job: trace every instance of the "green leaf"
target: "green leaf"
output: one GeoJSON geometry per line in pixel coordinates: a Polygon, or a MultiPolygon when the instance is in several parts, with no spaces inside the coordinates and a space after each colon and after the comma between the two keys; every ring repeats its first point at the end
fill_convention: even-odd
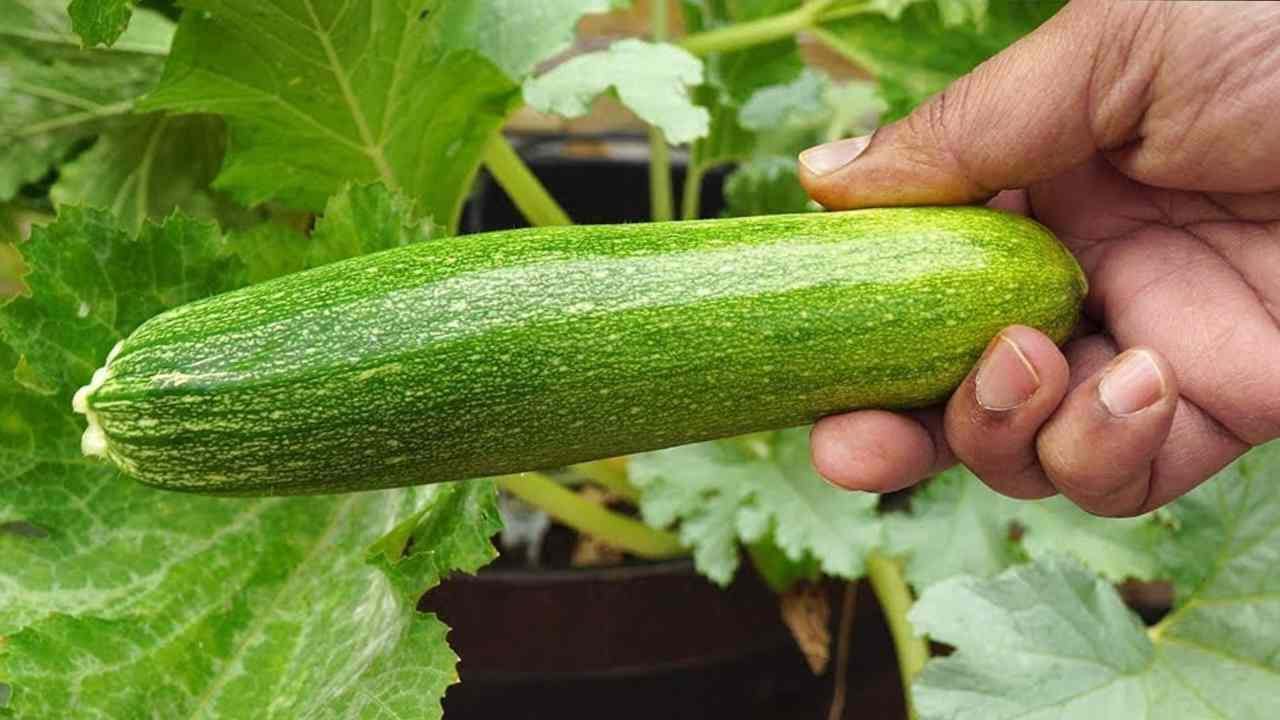
{"type": "MultiPolygon", "coordinates": [[[[1161,545],[1167,574],[1174,579],[1178,597],[1177,609],[1157,626],[1158,639],[1177,649],[1169,652],[1195,668],[1215,659],[1250,676],[1265,670],[1273,682],[1280,684],[1280,574],[1274,571],[1280,564],[1280,443],[1273,442],[1256,448],[1222,472],[1170,506],[1170,512],[1177,530],[1173,542],[1161,545]]],[[[1271,697],[1280,697],[1280,685],[1273,687],[1271,697]]]]}
{"type": "Polygon", "coordinates": [[[131,111],[134,100],[158,80],[173,30],[171,23],[154,13],[139,10],[138,19],[113,50],[88,51],[80,49],[76,36],[71,34],[63,0],[0,0],[0,202],[12,198],[21,185],[41,178],[79,144],[131,111]]]}
{"type": "Polygon", "coordinates": [[[237,262],[225,255],[216,226],[179,216],[168,219],[161,225],[147,224],[135,240],[105,211],[65,207],[57,223],[34,229],[31,240],[21,247],[31,273],[25,278],[32,297],[17,299],[0,314],[0,336],[28,365],[30,378],[39,378],[37,385],[69,389],[65,397],[69,404],[72,391],[88,379],[110,349],[124,334],[163,308],[189,301],[224,287],[225,279],[237,275],[237,262]]]}
{"type": "Polygon", "coordinates": [[[782,125],[797,122],[811,125],[825,122],[829,115],[829,109],[824,96],[829,84],[825,76],[816,71],[806,70],[790,82],[762,87],[750,95],[740,109],[739,120],[743,127],[754,132],[768,131],[782,125]]]}
{"type": "Polygon", "coordinates": [[[1147,632],[1107,581],[1085,570],[1076,560],[1049,555],[989,580],[966,577],[949,579],[926,590],[909,618],[918,629],[957,648],[955,655],[930,662],[915,684],[914,697],[922,718],[979,719],[1050,717],[1061,720],[1125,717],[1260,719],[1274,717],[1275,698],[1280,696],[1280,576],[1273,571],[1280,558],[1280,443],[1258,448],[1170,507],[1178,528],[1172,539],[1163,542],[1165,572],[1177,579],[1178,601],[1174,611],[1147,632]]]}
{"type": "Polygon", "coordinates": [[[805,554],[798,560],[791,559],[777,544],[772,535],[767,535],[759,540],[749,544],[746,548],[753,566],[773,591],[780,594],[788,590],[798,582],[805,581],[817,581],[821,575],[821,570],[817,561],[811,554],[805,554]]]}
{"type": "Polygon", "coordinates": [[[1171,527],[1161,519],[1161,512],[1132,518],[1111,518],[1095,516],[1081,509],[1065,497],[1058,496],[1038,501],[1021,504],[1018,509],[1017,520],[1025,528],[1021,543],[1031,557],[1040,557],[1054,552],[1070,554],[1104,577],[1116,582],[1128,579],[1152,580],[1161,578],[1160,552],[1170,540],[1171,527]]]}
{"type": "Polygon", "coordinates": [[[905,7],[897,19],[878,13],[862,13],[824,24],[815,29],[816,34],[827,44],[875,74],[889,108],[888,121],[903,116],[926,98],[1037,27],[1059,10],[1063,2],[1053,0],[1049,2],[992,2],[984,14],[978,10],[979,3],[917,2],[905,7]]]}
{"type": "Polygon", "coordinates": [[[70,16],[74,31],[81,36],[86,46],[103,45],[111,45],[117,41],[128,26],[133,10],[133,0],[71,0],[67,10],[70,16]]]}
{"type": "Polygon", "coordinates": [[[369,562],[382,569],[406,602],[415,603],[424,590],[438,584],[451,572],[458,570],[473,572],[493,560],[498,554],[489,539],[503,528],[498,511],[497,485],[491,480],[483,479],[425,486],[415,493],[419,509],[401,522],[368,549],[369,562]]]}
{"type": "Polygon", "coordinates": [[[247,265],[248,282],[260,282],[274,277],[323,265],[343,259],[429,239],[443,232],[428,219],[417,219],[412,202],[402,196],[391,194],[379,183],[349,185],[330,199],[313,233],[309,236],[290,226],[277,223],[264,223],[228,235],[229,249],[247,265]]]}
{"type": "Polygon", "coordinates": [[[836,84],[819,72],[807,70],[793,82],[765,87],[754,93],[741,108],[739,120],[743,127],[757,135],[755,153],[794,156],[804,148],[850,135],[860,135],[873,130],[886,107],[871,83],[858,81],[836,84]]]}
{"type": "MultiPolygon", "coordinates": [[[[0,551],[7,568],[0,576],[0,636],[7,638],[0,659],[0,683],[12,688],[8,711],[18,718],[63,717],[70,707],[85,717],[330,717],[335,718],[440,717],[439,699],[455,679],[456,658],[444,642],[445,627],[433,616],[416,614],[413,597],[452,570],[473,571],[495,554],[488,538],[496,515],[492,489],[479,486],[398,490],[325,497],[238,499],[210,498],[153,490],[120,477],[108,466],[86,461],[77,450],[81,426],[70,409],[70,397],[115,340],[163,308],[234,287],[246,275],[211,226],[175,216],[132,237],[101,211],[64,208],[57,223],[37,231],[23,248],[32,267],[30,297],[18,298],[0,311],[0,369],[8,375],[23,357],[52,393],[42,394],[0,379],[0,551]],[[369,547],[391,547],[385,534],[416,540],[407,554],[371,557],[369,547]]],[[[406,217],[389,218],[407,206],[379,189],[360,188],[334,200],[327,220],[336,232],[372,218],[370,233],[421,227],[406,217]]]]}
{"type": "Polygon", "coordinates": [[[993,491],[961,465],[932,479],[912,497],[910,513],[895,513],[886,517],[887,547],[891,553],[906,558],[906,575],[913,586],[921,590],[954,575],[990,576],[1025,559],[1024,553],[1033,558],[1056,554],[1069,554],[1106,578],[1116,581],[1132,578],[1148,580],[1160,577],[1160,550],[1170,539],[1170,528],[1156,513],[1136,518],[1106,518],[1089,514],[1061,495],[1032,502],[1013,500],[993,491]],[[1013,541],[1011,533],[1015,522],[1022,529],[1020,542],[1013,541]]]}
{"type": "Polygon", "coordinates": [[[445,50],[470,49],[478,51],[514,80],[521,81],[533,72],[537,64],[569,48],[573,42],[575,26],[584,15],[622,9],[630,6],[630,0],[540,0],[534,3],[527,0],[487,0],[483,2],[438,2],[433,12],[433,38],[445,50]]]}
{"type": "Polygon", "coordinates": [[[814,211],[818,208],[809,198],[798,180],[794,156],[764,156],[755,158],[741,165],[727,178],[725,186],[726,214],[732,216],[758,215],[814,211]]]}
{"type": "MultiPolygon", "coordinates": [[[[756,134],[740,125],[739,117],[742,107],[761,88],[788,84],[796,79],[805,67],[794,38],[785,38],[738,51],[712,54],[706,58],[706,83],[696,91],[695,100],[709,111],[711,120],[708,135],[691,147],[690,166],[704,170],[721,164],[746,159],[756,148],[756,134]]],[[[748,0],[744,2],[693,2],[686,0],[683,5],[686,24],[690,32],[706,31],[733,24],[757,20],[793,9],[799,5],[798,0],[748,0]]]]}
{"type": "Polygon", "coordinates": [[[1049,557],[1035,563],[1014,568],[988,581],[964,576],[940,582],[927,589],[907,616],[916,630],[957,648],[955,655],[930,661],[913,685],[913,698],[921,719],[946,718],[953,720],[997,720],[1017,718],[1149,718],[1145,697],[1155,653],[1138,618],[1129,611],[1113,588],[1072,560],[1049,557]]]}
{"type": "Polygon", "coordinates": [[[311,238],[311,247],[307,255],[306,267],[312,267],[347,258],[428,240],[443,233],[429,218],[422,218],[415,211],[413,202],[402,196],[391,194],[381,183],[351,185],[329,200],[311,238]]]}
{"type": "Polygon", "coordinates": [[[707,111],[693,104],[688,89],[702,83],[702,62],[675,45],[630,39],[613,43],[608,49],[574,57],[541,76],[527,80],[524,85],[524,98],[532,106],[544,112],[572,118],[586,114],[595,98],[611,89],[621,102],[650,124],[659,128],[670,143],[688,143],[707,134],[709,118],[707,111]]]}
{"type": "Polygon", "coordinates": [[[230,130],[229,151],[215,185],[249,207],[272,198],[297,207],[320,210],[329,196],[350,181],[378,181],[413,200],[421,213],[454,228],[484,147],[518,97],[518,87],[490,62],[470,50],[447,52],[432,40],[431,16],[422,0],[358,0],[278,6],[247,0],[192,0],[183,16],[160,86],[140,103],[142,108],[223,114],[230,130]]]}
{"type": "Polygon", "coordinates": [[[219,168],[224,150],[224,129],[221,120],[210,116],[169,117],[149,113],[105,131],[90,149],[62,167],[57,181],[49,192],[55,204],[92,206],[109,210],[134,232],[149,218],[161,218],[179,208],[191,216],[217,218],[226,203],[207,189],[219,168]]]}
{"type": "Polygon", "coordinates": [[[890,554],[905,557],[905,577],[916,589],[923,589],[954,575],[990,576],[1017,562],[1021,558],[1011,535],[1011,523],[1020,511],[1022,503],[994,492],[964,468],[957,466],[931,480],[912,496],[909,513],[894,513],[886,516],[886,547],[890,554]]]}
{"type": "Polygon", "coordinates": [[[631,480],[642,490],[641,509],[645,522],[661,528],[679,523],[680,540],[692,548],[698,570],[719,584],[728,584],[739,563],[738,542],[752,543],[770,536],[790,561],[801,562],[811,555],[825,573],[855,580],[864,573],[864,557],[880,540],[880,524],[875,514],[877,496],[866,493],[852,493],[829,486],[810,466],[806,427],[684,446],[638,455],[630,459],[631,480]]]}

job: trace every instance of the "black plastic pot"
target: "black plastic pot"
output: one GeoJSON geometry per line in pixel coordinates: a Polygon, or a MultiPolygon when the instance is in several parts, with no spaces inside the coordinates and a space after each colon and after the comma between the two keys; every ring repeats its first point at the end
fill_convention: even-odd
{"type": "MultiPolygon", "coordinates": [[[[776,718],[824,718],[831,699],[834,673],[813,676],[782,622],[777,599],[748,568],[727,589],[719,589],[697,574],[686,560],[643,565],[560,571],[483,571],[475,577],[454,577],[425,595],[418,609],[437,613],[453,629],[449,640],[460,656],[460,684],[450,689],[444,701],[447,720],[490,718],[623,719],[732,717],[736,720],[776,718]]],[[[844,718],[902,718],[904,712],[891,641],[872,594],[859,583],[849,668],[845,680],[848,693],[844,718]]],[[[839,608],[839,585],[827,589],[834,608],[839,608]]],[[[837,613],[833,613],[830,631],[836,633],[837,613]]]]}
{"type": "MultiPolygon", "coordinates": [[[[437,613],[452,629],[449,640],[460,656],[460,684],[450,689],[444,701],[447,720],[531,718],[624,720],[628,718],[826,718],[834,675],[813,676],[782,620],[777,598],[747,566],[727,589],[718,588],[697,574],[689,560],[581,569],[525,569],[512,562],[495,564],[474,576],[454,576],[423,597],[419,609],[437,613]]],[[[549,141],[521,150],[534,171],[578,223],[642,221],[648,218],[648,173],[640,140],[609,146],[609,156],[579,156],[565,150],[565,141],[549,141]]],[[[901,718],[904,714],[892,644],[872,594],[861,585],[847,679],[849,693],[844,718],[901,718]]],[[[464,215],[464,231],[472,232],[522,226],[526,224],[497,184],[483,175],[464,215]]],[[[703,216],[720,215],[723,172],[704,177],[703,216]]],[[[842,586],[830,586],[834,634],[842,586]]],[[[676,198],[683,180],[683,168],[672,168],[676,198]]]]}
{"type": "MultiPolygon", "coordinates": [[[[576,224],[593,224],[646,221],[650,219],[650,205],[647,144],[639,138],[617,137],[594,138],[549,138],[525,143],[519,149],[527,163],[576,224]]],[[[481,172],[475,191],[465,207],[462,219],[462,231],[468,233],[522,227],[528,224],[504,192],[490,177],[481,172]]],[[[700,210],[703,217],[719,217],[724,207],[722,189],[728,168],[719,168],[703,176],[700,210]]],[[[677,157],[672,164],[673,195],[678,204],[683,189],[685,170],[677,157]]]]}

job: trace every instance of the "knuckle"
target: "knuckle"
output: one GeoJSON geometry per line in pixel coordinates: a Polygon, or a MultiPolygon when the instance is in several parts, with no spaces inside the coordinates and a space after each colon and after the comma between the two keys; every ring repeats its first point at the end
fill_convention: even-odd
{"type": "Polygon", "coordinates": [[[1072,453],[1051,444],[1040,443],[1038,448],[1041,467],[1052,484],[1085,511],[1102,517],[1129,517],[1142,513],[1150,487],[1150,464],[1127,472],[1117,466],[1104,471],[1094,467],[1079,453],[1072,453]]]}
{"type": "Polygon", "coordinates": [[[972,73],[959,78],[927,100],[904,121],[910,134],[915,141],[909,145],[919,156],[904,158],[908,162],[951,170],[971,185],[974,195],[993,196],[997,190],[985,187],[977,180],[977,176],[969,166],[969,159],[964,149],[973,144],[974,134],[966,131],[962,121],[971,114],[967,112],[971,97],[975,92],[977,80],[972,73]]]}

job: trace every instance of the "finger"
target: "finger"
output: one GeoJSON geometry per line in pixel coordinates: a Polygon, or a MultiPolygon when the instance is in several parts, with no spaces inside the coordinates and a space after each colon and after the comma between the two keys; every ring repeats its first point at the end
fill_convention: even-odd
{"type": "Polygon", "coordinates": [[[1029,198],[1026,189],[1015,189],[1011,190],[1004,190],[999,193],[988,202],[987,207],[1025,216],[1030,214],[1029,198]]]}
{"type": "Polygon", "coordinates": [[[1104,149],[1123,146],[1133,138],[1148,96],[1140,89],[1155,72],[1158,53],[1129,53],[1146,23],[1142,9],[1105,3],[1072,3],[1033,32],[956,81],[903,119],[881,128],[871,135],[818,146],[801,153],[798,172],[806,191],[822,205],[835,209],[883,205],[960,204],[988,198],[1000,190],[1026,186],[1062,172],[1104,149]]]}
{"type": "MultiPolygon", "coordinates": [[[[1168,436],[1153,460],[1147,501],[1137,512],[1150,512],[1185,494],[1248,450],[1249,446],[1238,439],[1203,410],[1184,397],[1180,396],[1168,436]]],[[[1103,370],[1119,352],[1112,337],[1091,333],[1069,343],[1063,348],[1071,370],[1069,388],[1073,389],[1103,370]]]]}
{"type": "Polygon", "coordinates": [[[953,462],[949,449],[934,437],[941,438],[940,423],[937,412],[920,413],[915,417],[879,410],[865,410],[822,418],[814,425],[811,435],[811,460],[817,472],[829,482],[845,489],[878,492],[889,492],[914,485],[953,462]]]}
{"type": "Polygon", "coordinates": [[[1037,452],[1045,473],[1056,488],[1086,510],[1099,515],[1124,516],[1140,513],[1147,507],[1151,486],[1152,464],[1168,436],[1178,403],[1176,379],[1171,367],[1158,353],[1146,348],[1134,348],[1119,355],[1099,373],[1094,374],[1072,390],[1037,437],[1037,452]]]}
{"type": "Polygon", "coordinates": [[[1011,326],[1000,333],[990,344],[975,368],[957,390],[947,405],[945,417],[946,438],[957,458],[993,489],[1006,495],[1022,499],[1043,498],[1057,492],[1040,467],[1035,445],[1037,434],[1066,394],[1069,374],[1067,362],[1052,340],[1040,332],[1026,326],[1011,326]]]}
{"type": "Polygon", "coordinates": [[[1147,512],[1157,509],[1190,491],[1247,451],[1250,446],[1237,438],[1203,410],[1183,397],[1179,402],[1168,437],[1156,457],[1152,468],[1151,485],[1145,505],[1140,511],[1147,512]]]}

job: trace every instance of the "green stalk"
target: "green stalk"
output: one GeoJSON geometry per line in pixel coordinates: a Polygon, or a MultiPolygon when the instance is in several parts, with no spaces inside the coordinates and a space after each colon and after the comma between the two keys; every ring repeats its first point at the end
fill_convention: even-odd
{"type": "Polygon", "coordinates": [[[649,173],[652,221],[667,221],[673,219],[674,211],[670,174],[670,161],[669,150],[662,132],[656,127],[648,128],[650,148],[650,169],[649,173]]]}
{"type": "Polygon", "coordinates": [[[638,504],[640,497],[640,491],[629,481],[625,458],[611,458],[572,465],[568,469],[620,497],[634,504],[638,504]]]}
{"type": "Polygon", "coordinates": [[[686,551],[674,534],[648,527],[643,523],[613,512],[604,507],[585,498],[540,473],[524,473],[496,478],[500,487],[524,501],[546,512],[552,517],[574,529],[597,538],[611,546],[641,557],[656,559],[670,558],[685,555],[686,551]]]}
{"type": "Polygon", "coordinates": [[[497,132],[486,146],[483,161],[497,182],[509,196],[525,218],[534,226],[561,225],[573,224],[569,217],[520,157],[502,132],[497,132]]]}
{"type": "Polygon", "coordinates": [[[687,36],[679,44],[692,54],[699,55],[720,52],[730,52],[776,41],[813,28],[821,24],[867,12],[869,8],[866,2],[827,10],[836,0],[812,0],[789,12],[731,25],[687,36]]]}
{"type": "Polygon", "coordinates": [[[903,574],[901,563],[873,551],[866,560],[869,581],[886,617],[894,644],[900,671],[909,718],[915,720],[917,715],[911,699],[911,682],[929,660],[929,649],[926,639],[916,636],[907,618],[907,613],[914,601],[909,587],[903,574]]]}
{"type": "MultiPolygon", "coordinates": [[[[665,137],[657,127],[650,126],[648,130],[650,150],[650,160],[649,177],[651,205],[651,216],[654,221],[672,220],[674,211],[671,184],[669,149],[665,137]]],[[[667,0],[654,0],[651,4],[651,27],[652,37],[655,42],[664,42],[668,36],[667,9],[667,0]]]]}
{"type": "Polygon", "coordinates": [[[705,172],[705,167],[701,165],[690,164],[687,171],[682,196],[682,219],[687,220],[698,219],[700,212],[700,193],[703,176],[705,172]]]}

